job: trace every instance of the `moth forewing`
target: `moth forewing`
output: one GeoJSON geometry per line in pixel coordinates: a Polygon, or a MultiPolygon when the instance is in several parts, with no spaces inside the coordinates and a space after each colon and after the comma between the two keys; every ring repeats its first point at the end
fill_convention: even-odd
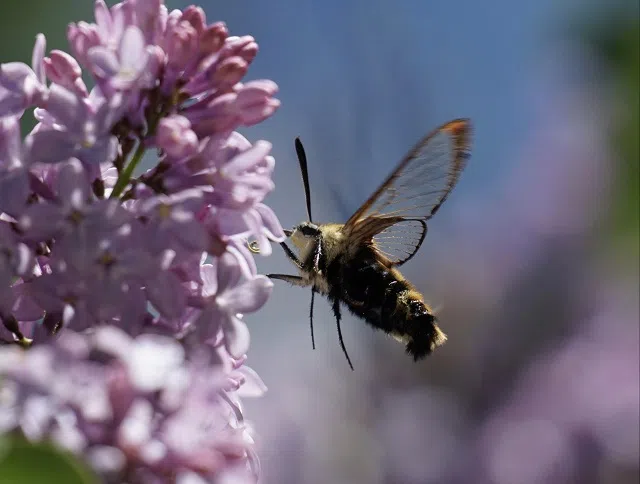
{"type": "Polygon", "coordinates": [[[358,222],[372,215],[400,216],[407,218],[419,218],[427,220],[433,216],[444,202],[457,182],[469,156],[471,129],[469,121],[465,119],[458,119],[446,123],[425,136],[410,150],[386,179],[378,188],[349,219],[345,225],[347,229],[358,222]]]}

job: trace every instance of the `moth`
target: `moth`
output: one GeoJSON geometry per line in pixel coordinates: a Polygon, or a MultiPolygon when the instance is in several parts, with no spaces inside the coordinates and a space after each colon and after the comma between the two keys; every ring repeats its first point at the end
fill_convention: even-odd
{"type": "Polygon", "coordinates": [[[280,274],[269,274],[270,278],[311,289],[310,322],[312,346],[315,350],[313,330],[313,312],[315,293],[327,296],[336,319],[339,343],[352,370],[353,366],[345,347],[341,330],[341,306],[345,306],[354,314],[376,329],[382,330],[404,344],[407,352],[418,362],[447,340],[446,334],[437,326],[436,318],[423,296],[397,269],[417,253],[427,234],[427,222],[436,214],[456,184],[470,155],[471,125],[468,119],[456,119],[437,128],[420,140],[400,162],[390,175],[357,211],[343,224],[332,223],[316,224],[312,222],[309,179],[306,154],[300,139],[296,138],[295,145],[304,187],[308,220],[284,232],[295,248],[295,252],[284,241],[281,245],[286,255],[298,269],[298,275],[280,274]]]}

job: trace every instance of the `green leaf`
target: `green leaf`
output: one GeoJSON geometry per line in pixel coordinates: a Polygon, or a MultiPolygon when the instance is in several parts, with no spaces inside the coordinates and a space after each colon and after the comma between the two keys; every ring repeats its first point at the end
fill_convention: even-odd
{"type": "Polygon", "coordinates": [[[600,74],[611,85],[615,98],[613,102],[614,114],[609,135],[610,146],[615,156],[613,198],[612,210],[604,228],[608,237],[609,249],[626,267],[636,268],[640,257],[640,143],[637,136],[640,131],[640,36],[640,21],[634,9],[617,8],[615,1],[609,8],[604,7],[591,17],[591,21],[583,25],[581,37],[600,60],[603,70],[600,74]]]}
{"type": "Polygon", "coordinates": [[[93,484],[99,482],[98,478],[81,462],[74,456],[68,452],[59,449],[48,443],[42,443],[32,444],[19,437],[0,437],[0,483],[5,484],[93,484]]]}

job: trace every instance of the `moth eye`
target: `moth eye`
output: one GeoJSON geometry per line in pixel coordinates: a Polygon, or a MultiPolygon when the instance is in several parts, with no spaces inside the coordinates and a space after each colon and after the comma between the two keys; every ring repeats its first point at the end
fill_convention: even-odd
{"type": "Polygon", "coordinates": [[[316,226],[306,225],[300,226],[300,230],[303,235],[311,237],[319,235],[320,231],[316,226]]]}

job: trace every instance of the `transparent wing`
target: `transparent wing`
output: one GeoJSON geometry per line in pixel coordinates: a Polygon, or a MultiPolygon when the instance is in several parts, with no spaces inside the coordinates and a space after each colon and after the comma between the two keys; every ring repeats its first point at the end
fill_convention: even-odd
{"type": "Polygon", "coordinates": [[[420,247],[427,233],[427,226],[425,221],[418,219],[404,219],[393,224],[373,236],[373,240],[376,250],[387,259],[395,265],[400,265],[406,262],[416,254],[420,247]]]}
{"type": "Polygon", "coordinates": [[[366,223],[367,219],[373,217],[382,231],[401,220],[413,219],[425,221],[431,218],[444,202],[457,182],[469,155],[471,128],[469,121],[465,119],[457,119],[444,124],[423,138],[405,157],[391,174],[366,202],[361,206],[347,222],[343,229],[353,237],[373,237],[371,224],[366,223]],[[382,223],[381,219],[387,219],[387,223],[382,223]]]}

